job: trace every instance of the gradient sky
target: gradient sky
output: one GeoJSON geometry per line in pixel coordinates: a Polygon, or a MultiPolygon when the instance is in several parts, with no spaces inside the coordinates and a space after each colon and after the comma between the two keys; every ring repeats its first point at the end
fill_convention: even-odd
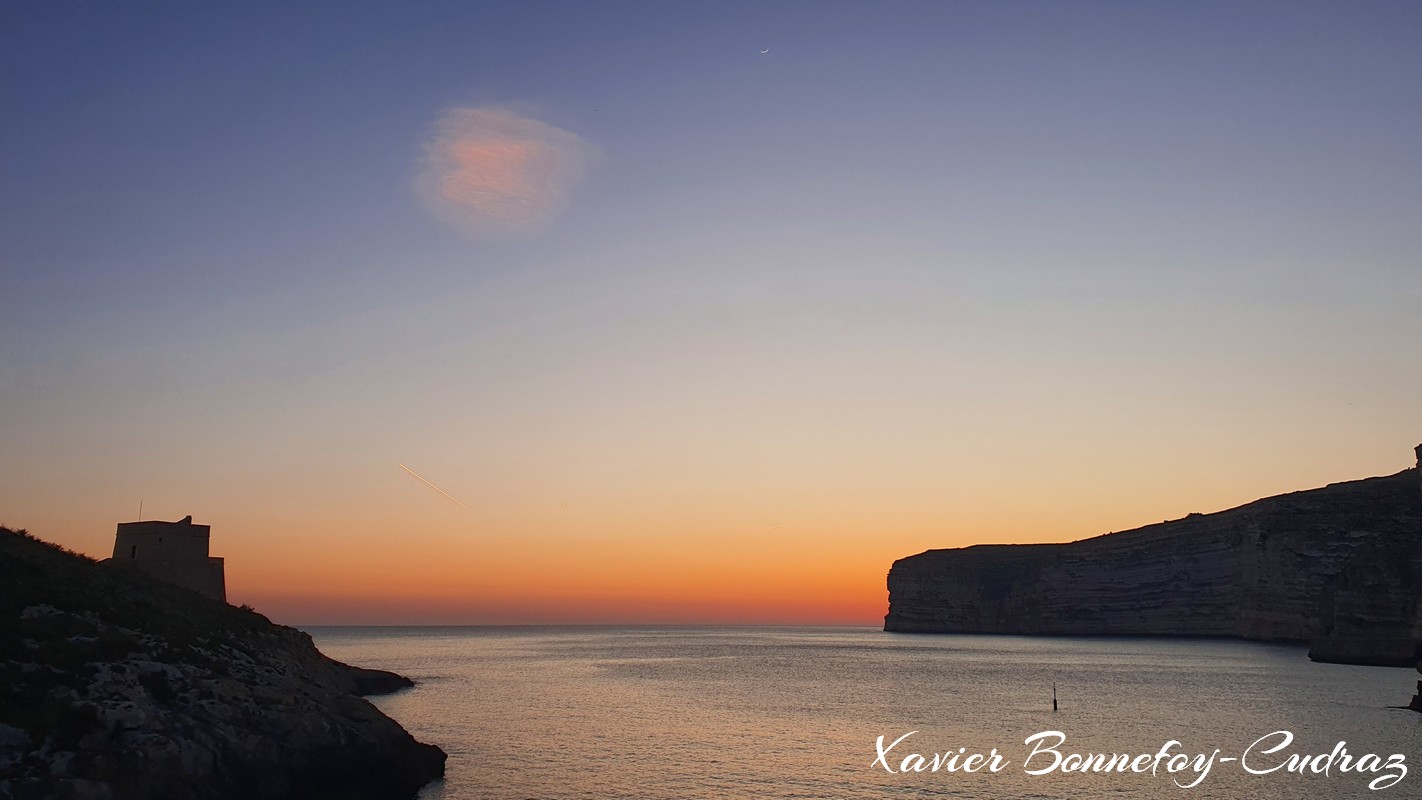
{"type": "Polygon", "coordinates": [[[885,575],[893,559],[936,547],[1075,539],[1410,466],[1422,414],[1422,3],[508,3],[244,4],[8,3],[0,11],[0,522],[99,557],[110,554],[115,522],[189,515],[213,527],[213,554],[226,557],[229,595],[287,623],[878,622],[886,609],[885,575]]]}

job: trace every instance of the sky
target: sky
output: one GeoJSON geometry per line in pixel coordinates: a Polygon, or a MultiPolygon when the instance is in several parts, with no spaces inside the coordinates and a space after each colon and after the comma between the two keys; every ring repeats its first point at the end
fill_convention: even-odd
{"type": "Polygon", "coordinates": [[[117,522],[189,516],[212,527],[212,555],[225,557],[229,597],[287,624],[881,623],[891,562],[923,550],[995,542],[1068,541],[1410,466],[1422,431],[1422,11],[1418,3],[308,3],[17,3],[0,7],[0,522],[97,557],[109,556],[117,522]]]}

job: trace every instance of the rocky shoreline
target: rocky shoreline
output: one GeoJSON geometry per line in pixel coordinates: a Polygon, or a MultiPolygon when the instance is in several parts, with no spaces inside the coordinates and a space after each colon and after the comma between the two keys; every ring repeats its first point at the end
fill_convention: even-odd
{"type": "Polygon", "coordinates": [[[274,624],[250,609],[233,607],[132,571],[113,568],[0,527],[0,796],[24,800],[121,800],[125,798],[207,800],[246,798],[412,798],[421,786],[443,774],[445,755],[438,747],[421,743],[360,696],[401,690],[414,683],[394,673],[352,667],[323,656],[304,632],[274,624]]]}

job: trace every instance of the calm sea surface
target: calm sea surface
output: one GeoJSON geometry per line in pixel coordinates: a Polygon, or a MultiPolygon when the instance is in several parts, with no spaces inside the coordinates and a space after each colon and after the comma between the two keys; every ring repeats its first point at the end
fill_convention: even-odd
{"type": "Polygon", "coordinates": [[[468,628],[311,628],[321,650],[348,663],[397,671],[418,681],[417,688],[373,701],[421,740],[439,745],[449,754],[446,779],[421,793],[426,800],[565,798],[687,800],[737,798],[1034,798],[1207,797],[1211,798],[1422,797],[1422,715],[1386,707],[1407,703],[1418,676],[1409,670],[1313,664],[1302,648],[1227,641],[902,635],[860,628],[468,628]],[[1054,762],[1045,751],[1028,762],[1027,736],[1052,729],[1066,735],[1060,754],[1155,755],[1172,739],[1172,754],[1219,756],[1196,788],[1176,788],[1199,777],[1190,767],[1170,776],[1164,759],[1157,773],[1025,772],[1054,762]],[[913,730],[883,761],[897,769],[910,753],[998,752],[1006,764],[998,771],[889,773],[875,762],[878,736],[889,742],[913,730]],[[1368,790],[1369,781],[1397,770],[1340,772],[1338,759],[1326,774],[1286,772],[1288,757],[1327,755],[1342,741],[1351,756],[1403,754],[1408,775],[1387,789],[1368,790]],[[1275,731],[1291,731],[1296,740],[1270,756],[1260,752],[1281,740],[1273,738],[1244,755],[1252,742],[1275,731]],[[1286,765],[1272,774],[1251,775],[1230,759],[1245,757],[1255,770],[1286,765]],[[1061,710],[1050,710],[1055,681],[1061,710]]]}

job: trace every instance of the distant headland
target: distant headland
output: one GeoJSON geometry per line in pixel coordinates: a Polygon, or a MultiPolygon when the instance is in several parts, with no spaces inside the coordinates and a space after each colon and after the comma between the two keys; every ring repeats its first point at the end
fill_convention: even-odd
{"type": "Polygon", "coordinates": [[[1422,655],[1422,484],[1418,467],[1389,476],[1352,481],[1263,499],[1223,512],[1203,514],[1065,544],[987,545],[929,551],[895,561],[888,575],[889,609],[883,629],[898,632],[1064,635],[1149,635],[1232,637],[1254,640],[1308,642],[1312,660],[1383,666],[1413,666],[1422,655]]]}

